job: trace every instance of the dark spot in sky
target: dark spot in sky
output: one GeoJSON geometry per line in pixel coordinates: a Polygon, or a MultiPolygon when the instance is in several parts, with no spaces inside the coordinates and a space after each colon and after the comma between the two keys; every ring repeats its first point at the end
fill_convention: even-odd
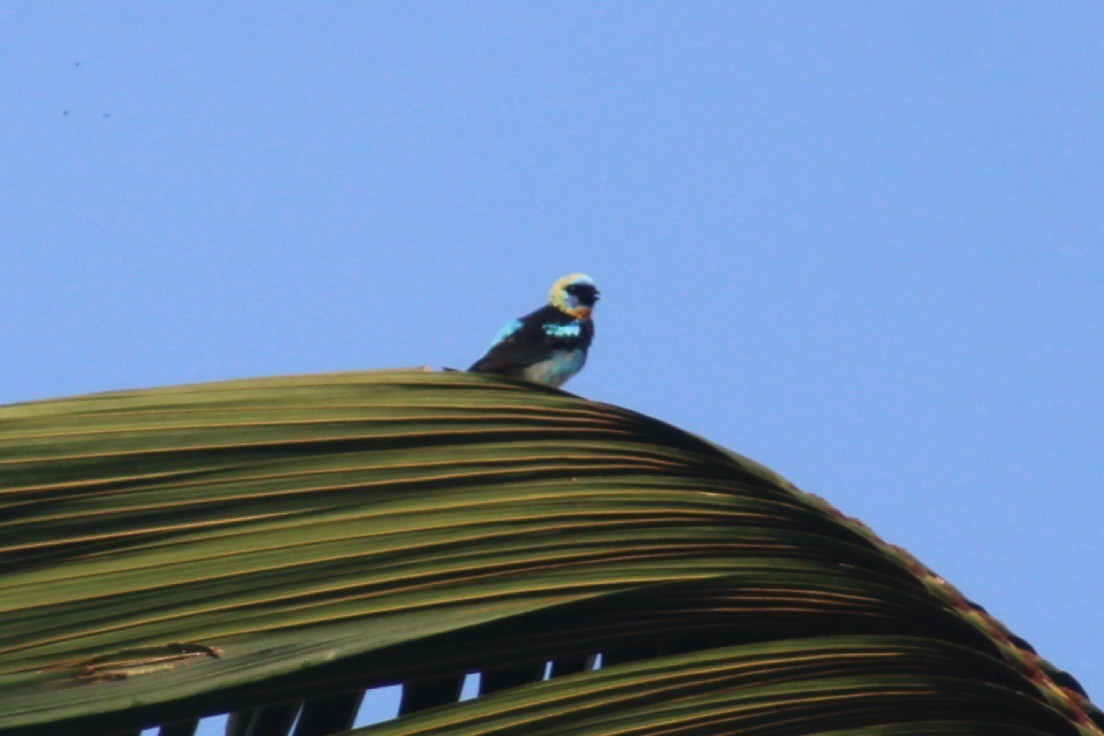
{"type": "Polygon", "coordinates": [[[106,113],[106,112],[101,116],[104,118],[108,118],[111,116],[110,113],[106,113]]]}
{"type": "Polygon", "coordinates": [[[69,114],[69,110],[67,109],[66,108],[63,112],[63,116],[68,116],[69,114]]]}

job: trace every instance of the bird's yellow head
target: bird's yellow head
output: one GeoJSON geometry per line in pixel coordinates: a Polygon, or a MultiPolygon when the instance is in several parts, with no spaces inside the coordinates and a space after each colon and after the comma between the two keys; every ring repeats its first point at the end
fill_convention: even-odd
{"type": "Polygon", "coordinates": [[[576,273],[560,278],[553,284],[549,298],[549,304],[580,319],[589,319],[600,294],[592,279],[584,274],[576,273]]]}

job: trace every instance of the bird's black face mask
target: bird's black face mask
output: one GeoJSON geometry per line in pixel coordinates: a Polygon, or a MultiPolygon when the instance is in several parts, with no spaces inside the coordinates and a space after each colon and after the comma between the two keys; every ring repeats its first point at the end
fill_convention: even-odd
{"type": "Polygon", "coordinates": [[[575,297],[580,305],[588,307],[593,307],[600,298],[600,293],[594,286],[587,284],[574,284],[564,289],[568,294],[575,297]]]}

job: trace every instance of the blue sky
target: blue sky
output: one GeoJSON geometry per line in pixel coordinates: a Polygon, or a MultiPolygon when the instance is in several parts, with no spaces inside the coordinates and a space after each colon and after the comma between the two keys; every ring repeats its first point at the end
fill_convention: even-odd
{"type": "Polygon", "coordinates": [[[0,9],[0,333],[6,346],[0,401],[267,374],[471,363],[505,321],[539,306],[554,278],[581,269],[603,290],[591,363],[568,389],[658,416],[758,459],[909,549],[1104,699],[1100,525],[1104,468],[1104,244],[1104,6],[1093,3],[653,3],[141,3],[9,3],[0,9]]]}

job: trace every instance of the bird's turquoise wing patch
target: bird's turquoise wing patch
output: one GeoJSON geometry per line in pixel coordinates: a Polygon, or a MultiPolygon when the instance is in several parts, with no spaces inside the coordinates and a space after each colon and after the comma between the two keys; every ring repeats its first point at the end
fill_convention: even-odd
{"type": "Polygon", "coordinates": [[[504,326],[496,335],[491,344],[492,347],[500,343],[508,338],[515,333],[522,327],[523,323],[520,319],[515,319],[504,326]]]}
{"type": "Polygon", "coordinates": [[[580,323],[576,322],[571,322],[567,324],[547,323],[542,326],[543,330],[548,336],[556,338],[576,338],[580,336],[582,329],[580,323]]]}

